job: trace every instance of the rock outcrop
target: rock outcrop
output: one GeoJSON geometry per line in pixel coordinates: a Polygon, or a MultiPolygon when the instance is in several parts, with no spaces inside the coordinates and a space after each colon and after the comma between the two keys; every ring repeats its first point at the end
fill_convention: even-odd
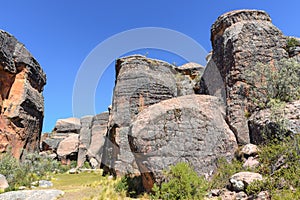
{"type": "Polygon", "coordinates": [[[79,167],[83,165],[84,161],[88,161],[93,168],[98,168],[100,167],[103,149],[105,138],[107,131],[107,126],[109,117],[109,113],[108,112],[104,112],[93,117],[86,117],[81,119],[81,126],[79,142],[79,150],[77,162],[79,167]]]}
{"type": "Polygon", "coordinates": [[[24,45],[17,41],[17,39],[5,31],[0,30],[0,111],[0,152],[4,152],[10,147],[12,148],[12,152],[15,157],[18,158],[22,157],[24,151],[29,152],[38,151],[43,122],[44,112],[43,88],[46,83],[46,76],[38,62],[33,57],[24,46],[24,45]]]}
{"type": "Polygon", "coordinates": [[[79,143],[79,135],[77,134],[70,134],[70,135],[60,142],[57,149],[57,153],[58,157],[62,162],[63,164],[67,164],[69,165],[71,160],[77,160],[78,151],[79,143]]]}
{"type": "Polygon", "coordinates": [[[7,193],[0,194],[0,199],[3,200],[11,200],[16,199],[20,200],[37,199],[50,200],[54,200],[60,197],[64,194],[64,192],[60,190],[52,190],[48,189],[50,190],[31,190],[15,191],[5,192],[7,193]]]}
{"type": "Polygon", "coordinates": [[[159,183],[163,180],[162,170],[181,161],[189,162],[199,174],[210,176],[216,167],[216,163],[218,158],[224,157],[231,160],[237,147],[235,136],[226,123],[225,118],[225,112],[223,103],[216,97],[204,95],[188,95],[180,97],[166,100],[151,106],[142,111],[131,125],[129,131],[129,138],[130,146],[142,176],[143,184],[146,190],[150,191],[154,183],[159,183]]]}
{"type": "Polygon", "coordinates": [[[245,74],[247,69],[260,63],[269,64],[270,68],[273,62],[280,60],[284,58],[288,58],[288,54],[285,49],[287,40],[280,30],[271,23],[271,19],[266,12],[257,10],[239,10],[227,13],[219,17],[213,25],[211,29],[211,39],[213,50],[212,56],[207,66],[201,81],[201,93],[218,96],[223,99],[227,106],[227,120],[231,128],[236,135],[237,139],[240,144],[245,144],[250,142],[249,132],[245,113],[252,112],[253,106],[250,97],[254,94],[245,78],[245,74]]]}
{"type": "Polygon", "coordinates": [[[140,112],[149,106],[157,103],[161,101],[183,95],[194,94],[194,85],[192,81],[197,70],[200,69],[199,66],[185,67],[188,69],[179,69],[172,65],[162,61],[151,59],[138,55],[137,55],[127,57],[118,59],[116,63],[116,84],[114,90],[110,122],[109,122],[107,135],[102,160],[102,167],[108,172],[121,175],[127,173],[139,174],[134,158],[129,147],[128,138],[129,128],[132,122],[140,112]]]}
{"type": "Polygon", "coordinates": [[[101,163],[101,159],[103,150],[103,146],[105,141],[105,136],[107,132],[107,127],[109,115],[108,111],[94,116],[85,116],[80,119],[78,118],[71,118],[61,119],[57,120],[56,124],[52,132],[47,134],[47,136],[43,137],[43,141],[41,143],[41,148],[44,153],[50,154],[59,160],[61,160],[63,164],[68,164],[72,161],[77,161],[77,166],[82,167],[85,161],[88,161],[93,168],[99,168],[101,163]]]}

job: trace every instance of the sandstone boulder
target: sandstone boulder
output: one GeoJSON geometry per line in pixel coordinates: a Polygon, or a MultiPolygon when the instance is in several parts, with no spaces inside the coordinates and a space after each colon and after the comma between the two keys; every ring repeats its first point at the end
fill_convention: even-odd
{"type": "Polygon", "coordinates": [[[300,100],[292,102],[287,103],[285,107],[281,109],[276,110],[266,109],[256,112],[250,117],[249,122],[250,138],[252,143],[258,144],[263,142],[268,139],[276,137],[283,137],[278,134],[283,125],[285,130],[284,135],[296,134],[300,133],[300,100]]]}
{"type": "Polygon", "coordinates": [[[150,191],[154,183],[159,183],[163,180],[162,170],[181,161],[188,162],[195,168],[199,175],[204,175],[208,176],[212,174],[216,167],[217,158],[225,157],[229,160],[233,158],[234,153],[237,148],[237,143],[234,135],[226,123],[224,107],[221,101],[216,97],[204,95],[188,95],[168,100],[162,101],[143,110],[132,123],[129,130],[130,131],[129,138],[130,146],[143,179],[143,184],[146,190],[150,191]]]}
{"type": "Polygon", "coordinates": [[[54,128],[53,132],[62,133],[79,133],[79,132],[81,128],[81,124],[80,119],[71,117],[73,118],[60,119],[58,120],[57,121],[54,128]]]}
{"type": "Polygon", "coordinates": [[[259,153],[259,149],[257,145],[252,144],[248,144],[246,145],[241,149],[241,153],[243,157],[247,157],[246,158],[251,156],[255,156],[259,153]]]}
{"type": "Polygon", "coordinates": [[[59,158],[62,162],[64,164],[70,164],[70,161],[73,160],[77,160],[78,149],[79,143],[79,135],[77,134],[70,134],[69,136],[60,142],[57,150],[57,154],[59,158]]]}
{"type": "Polygon", "coordinates": [[[44,102],[42,93],[44,85],[46,84],[46,76],[39,64],[28,51],[15,37],[4,31],[0,30],[0,95],[0,152],[6,151],[9,145],[12,149],[12,153],[17,158],[21,158],[25,149],[27,153],[39,150],[39,145],[44,114],[44,102]]]}
{"type": "Polygon", "coordinates": [[[285,49],[286,45],[286,37],[283,36],[282,32],[271,23],[271,19],[266,12],[257,10],[239,10],[227,13],[219,17],[213,25],[211,29],[211,39],[213,50],[212,57],[208,63],[201,81],[201,86],[200,93],[212,95],[220,97],[227,106],[227,119],[240,144],[245,144],[250,142],[249,129],[248,131],[246,112],[252,112],[253,107],[251,98],[253,93],[245,77],[247,69],[260,63],[269,64],[270,68],[273,62],[289,57],[285,49]]]}
{"type": "Polygon", "coordinates": [[[114,90],[110,121],[108,127],[104,150],[102,158],[102,166],[106,172],[108,171],[114,174],[138,173],[136,165],[128,143],[128,136],[130,123],[140,112],[149,106],[164,100],[172,98],[177,96],[179,92],[177,85],[176,74],[178,74],[174,66],[162,61],[150,59],[143,56],[135,55],[130,57],[121,58],[116,61],[116,84],[114,90]]]}
{"type": "Polygon", "coordinates": [[[109,112],[105,112],[92,117],[81,118],[81,126],[79,142],[80,142],[79,148],[78,159],[78,165],[79,167],[83,165],[84,161],[86,161],[86,160],[91,164],[93,168],[98,168],[100,167],[103,149],[104,144],[105,140],[105,136],[107,132],[107,127],[109,116],[109,112]]]}
{"type": "Polygon", "coordinates": [[[234,174],[230,179],[231,187],[232,191],[238,192],[243,191],[247,188],[248,185],[254,181],[261,181],[263,180],[262,175],[257,173],[251,172],[241,172],[234,174]]]}
{"type": "Polygon", "coordinates": [[[4,189],[3,190],[9,187],[9,185],[5,176],[1,174],[0,175],[0,189],[4,189]]]}
{"type": "Polygon", "coordinates": [[[24,190],[22,191],[12,191],[0,194],[0,199],[3,200],[29,200],[29,199],[33,200],[37,199],[46,200],[54,200],[58,198],[64,194],[64,192],[60,190],[24,190]]]}

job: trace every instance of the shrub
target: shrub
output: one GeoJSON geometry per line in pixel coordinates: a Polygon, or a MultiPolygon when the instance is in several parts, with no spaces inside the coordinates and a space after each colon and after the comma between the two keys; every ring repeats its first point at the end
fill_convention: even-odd
{"type": "Polygon", "coordinates": [[[255,171],[263,175],[264,179],[263,181],[257,181],[250,184],[247,188],[247,194],[256,194],[261,191],[268,190],[272,196],[272,199],[278,199],[280,195],[287,197],[285,199],[299,199],[300,191],[300,154],[299,149],[300,135],[294,135],[294,136],[285,138],[283,141],[274,141],[266,145],[261,146],[259,154],[260,161],[261,165],[255,171]],[[296,189],[292,192],[291,188],[296,189]],[[286,192],[289,191],[289,194],[286,192]]]}
{"type": "Polygon", "coordinates": [[[296,39],[292,37],[289,37],[287,40],[286,50],[288,51],[292,48],[295,48],[296,46],[300,46],[300,42],[296,39]]]}
{"type": "Polygon", "coordinates": [[[14,190],[19,188],[17,187],[23,186],[30,187],[32,182],[43,179],[50,179],[50,173],[57,172],[64,172],[68,170],[68,168],[64,166],[59,162],[50,158],[44,157],[36,153],[28,153],[22,162],[20,162],[14,158],[10,152],[0,154],[0,174],[2,174],[6,177],[8,182],[10,186],[7,190],[14,190]]]}
{"type": "Polygon", "coordinates": [[[253,95],[249,97],[256,107],[263,108],[270,107],[269,102],[274,99],[281,101],[287,102],[300,99],[300,63],[293,59],[284,59],[272,65],[268,65],[260,63],[252,67],[245,71],[245,78],[247,82],[252,86],[251,88],[253,95]]]}
{"type": "Polygon", "coordinates": [[[167,182],[162,183],[160,188],[154,184],[152,198],[157,199],[202,199],[206,193],[207,189],[208,189],[208,185],[206,181],[203,177],[199,177],[197,174],[189,164],[181,162],[172,167],[171,165],[170,170],[164,172],[167,182]]]}
{"type": "Polygon", "coordinates": [[[230,163],[227,162],[226,159],[222,158],[218,160],[217,165],[217,170],[213,176],[212,179],[209,184],[209,188],[212,189],[216,189],[216,188],[220,189],[226,187],[228,183],[229,178],[236,173],[241,172],[239,171],[243,170],[242,164],[243,163],[235,159],[230,163]]]}

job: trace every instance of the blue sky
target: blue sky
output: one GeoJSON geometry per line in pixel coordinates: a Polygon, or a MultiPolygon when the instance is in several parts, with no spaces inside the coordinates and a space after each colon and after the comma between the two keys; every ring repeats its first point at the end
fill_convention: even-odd
{"type": "MultiPolygon", "coordinates": [[[[123,1],[111,0],[107,1],[95,0],[80,1],[76,0],[12,0],[1,2],[0,23],[0,28],[12,34],[21,42],[25,44],[27,48],[39,62],[47,75],[47,84],[44,89],[45,105],[45,117],[43,131],[51,131],[57,119],[72,116],[72,98],[73,88],[77,73],[84,60],[97,45],[114,35],[127,30],[144,27],[159,27],[171,29],[187,35],[203,46],[207,51],[211,51],[210,38],[210,27],[219,15],[231,10],[242,9],[259,9],[266,10],[270,15],[275,25],[286,35],[300,36],[300,28],[299,24],[300,14],[300,1],[296,0],[287,1],[261,0],[191,0],[186,1],[174,0],[155,0],[143,1],[131,0],[123,1]]],[[[95,105],[97,114],[107,110],[107,106],[111,104],[111,97],[115,79],[113,62],[107,69],[99,83],[95,98],[95,105]]],[[[167,53],[148,49],[139,51],[139,53],[147,53],[149,57],[153,57],[178,64],[183,64],[181,59],[167,53]]],[[[128,52],[128,54],[137,52],[128,52]]]]}

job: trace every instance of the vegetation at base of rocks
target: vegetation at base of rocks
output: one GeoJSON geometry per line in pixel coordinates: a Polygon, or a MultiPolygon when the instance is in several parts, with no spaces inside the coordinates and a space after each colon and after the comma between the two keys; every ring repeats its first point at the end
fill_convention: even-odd
{"type": "Polygon", "coordinates": [[[293,135],[295,136],[288,137],[281,141],[276,140],[269,144],[261,146],[261,151],[259,152],[259,156],[261,165],[255,171],[263,175],[264,179],[263,181],[256,181],[250,184],[247,188],[247,194],[257,194],[261,191],[269,191],[273,199],[279,199],[279,194],[286,197],[285,199],[299,199],[300,195],[300,153],[299,149],[300,135],[293,135]]]}
{"type": "Polygon", "coordinates": [[[283,59],[279,61],[268,65],[259,63],[246,71],[246,80],[251,86],[250,90],[252,90],[253,94],[250,100],[254,103],[254,106],[261,109],[266,108],[271,106],[270,102],[275,99],[276,101],[287,102],[300,99],[300,63],[293,59],[283,59]]]}
{"type": "Polygon", "coordinates": [[[292,37],[288,37],[286,47],[285,49],[288,51],[293,48],[298,47],[296,46],[300,46],[300,42],[296,39],[292,37]]]}
{"type": "Polygon", "coordinates": [[[30,187],[32,182],[43,179],[51,179],[51,173],[64,172],[68,170],[69,168],[60,164],[60,162],[51,159],[46,157],[41,156],[35,153],[31,153],[26,155],[24,161],[20,162],[14,158],[10,152],[0,154],[0,174],[5,176],[9,184],[9,188],[6,189],[6,191],[17,190],[21,186],[30,187]]]}
{"type": "Polygon", "coordinates": [[[237,173],[243,170],[242,163],[242,162],[236,159],[233,159],[230,163],[224,158],[222,158],[218,160],[217,165],[217,169],[215,173],[212,178],[212,179],[209,183],[209,188],[212,189],[218,189],[225,188],[227,187],[229,178],[236,173],[237,173]]]}
{"type": "Polygon", "coordinates": [[[207,191],[208,187],[207,181],[203,177],[199,177],[193,169],[188,163],[181,162],[172,167],[171,165],[170,170],[164,172],[167,181],[162,183],[160,187],[154,184],[153,190],[153,194],[151,197],[154,199],[203,199],[207,191]]]}

